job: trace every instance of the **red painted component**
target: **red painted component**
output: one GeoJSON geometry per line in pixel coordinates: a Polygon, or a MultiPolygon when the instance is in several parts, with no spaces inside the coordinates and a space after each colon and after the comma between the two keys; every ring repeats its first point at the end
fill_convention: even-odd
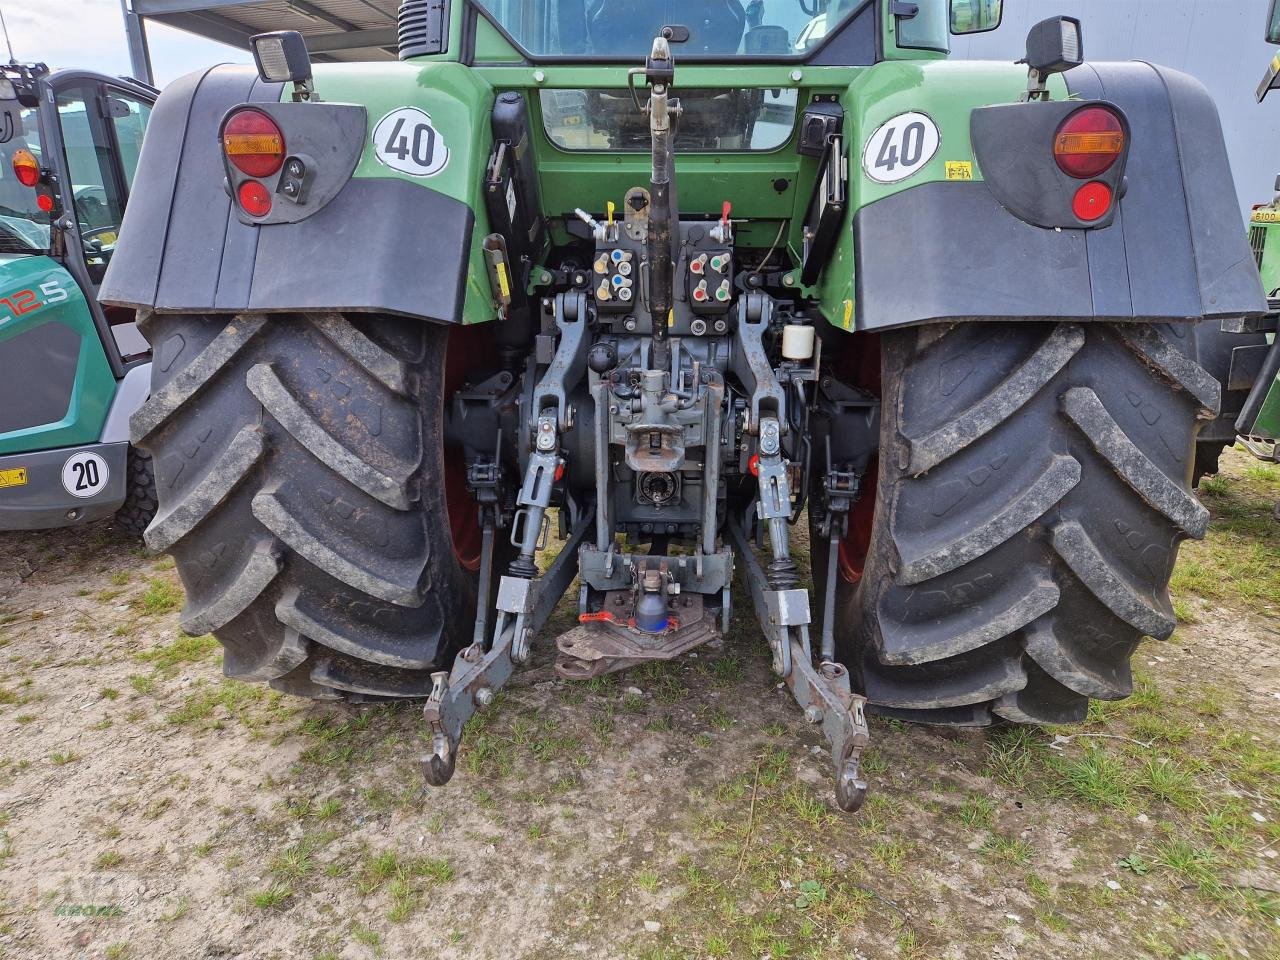
{"type": "Polygon", "coordinates": [[[41,193],[37,195],[36,203],[39,209],[44,212],[52,212],[54,205],[54,201],[52,195],[41,193]]]}
{"type": "Polygon", "coordinates": [[[237,111],[224,125],[222,139],[224,152],[231,163],[242,172],[251,177],[265,177],[276,173],[283,164],[286,153],[285,139],[280,129],[269,116],[260,110],[250,108],[237,111]]]}
{"type": "Polygon", "coordinates": [[[728,223],[729,223],[732,209],[731,201],[725,200],[722,206],[722,210],[721,225],[727,227],[728,223]]]}
{"type": "Polygon", "coordinates": [[[753,454],[748,461],[748,469],[752,476],[758,477],[759,473],[759,464],[760,458],[758,454],[753,454]]]}
{"type": "Polygon", "coordinates": [[[272,200],[269,192],[263,184],[255,180],[247,180],[240,185],[238,192],[238,199],[243,209],[252,217],[263,217],[270,213],[272,206],[272,200]]]}
{"type": "Polygon", "coordinates": [[[1102,107],[1087,107],[1072,114],[1062,125],[1055,136],[1054,145],[1055,159],[1063,172],[1077,179],[1089,179],[1100,176],[1112,167],[1122,154],[1125,146],[1125,133],[1120,119],[1112,110],[1102,107]]]}
{"type": "Polygon", "coordinates": [[[878,472],[878,462],[873,458],[861,483],[859,497],[850,514],[848,532],[839,547],[839,574],[846,583],[856,584],[861,581],[872,537],[875,509],[878,472]]]}
{"type": "Polygon", "coordinates": [[[1073,200],[1073,211],[1080,220],[1087,222],[1093,222],[1102,218],[1110,211],[1113,195],[1111,188],[1104,183],[1095,181],[1081,187],[1077,192],[1073,200]]]}
{"type": "MultiPolygon", "coordinates": [[[[861,484],[859,499],[851,511],[847,536],[840,543],[838,563],[840,577],[847,583],[856,584],[861,581],[872,538],[874,519],[877,503],[878,459],[872,458],[861,484]]],[[[851,343],[844,347],[836,367],[843,379],[877,395],[883,395],[881,376],[881,336],[877,333],[855,333],[851,343]]]]}
{"type": "Polygon", "coordinates": [[[565,473],[565,460],[559,460],[554,476],[554,482],[559,482],[562,480],[565,473]]]}
{"type": "Polygon", "coordinates": [[[579,615],[578,619],[580,623],[604,622],[612,623],[616,622],[615,616],[609,611],[602,611],[594,613],[583,613],[579,615]]]}
{"type": "MultiPolygon", "coordinates": [[[[467,487],[465,457],[460,449],[446,447],[442,456],[445,485],[445,504],[448,514],[453,550],[459,565],[471,572],[479,571],[483,541],[478,506],[467,487]]],[[[475,357],[484,355],[483,351],[492,347],[486,338],[492,335],[481,325],[470,327],[454,327],[449,334],[445,360],[445,397],[452,397],[466,380],[469,367],[475,357]]]]}

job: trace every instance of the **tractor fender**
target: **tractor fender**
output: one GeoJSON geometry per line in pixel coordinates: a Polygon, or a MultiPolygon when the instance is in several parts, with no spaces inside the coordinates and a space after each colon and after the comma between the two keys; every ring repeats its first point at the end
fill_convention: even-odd
{"type": "MultiPolygon", "coordinates": [[[[104,302],[137,310],[179,313],[341,311],[401,314],[444,323],[461,322],[475,219],[471,208],[460,200],[397,176],[349,176],[364,147],[365,123],[350,123],[351,105],[279,103],[283,85],[263,82],[253,68],[222,65],[175,80],[157,100],[140,157],[134,192],[123,221],[119,242],[100,292],[104,302]],[[312,192],[305,215],[269,218],[278,222],[251,222],[233,201],[218,135],[229,109],[245,103],[260,103],[283,124],[287,145],[298,118],[314,117],[319,132],[351,129],[355,141],[335,147],[331,163],[341,168],[345,183],[312,192]]],[[[323,141],[318,135],[297,137],[300,143],[323,141]]]]}
{"type": "Polygon", "coordinates": [[[970,137],[983,179],[969,182],[930,182],[895,193],[860,208],[854,218],[858,329],[877,330],[943,321],[1002,320],[1156,322],[1255,317],[1266,312],[1266,301],[1243,226],[1217,109],[1203,85],[1186,74],[1145,63],[1090,63],[1065,74],[1068,91],[1079,101],[1104,101],[1121,109],[1130,129],[1127,160],[1115,215],[1092,229],[1063,228],[1047,222],[1033,194],[1059,175],[1053,156],[1053,128],[1028,144],[1012,138],[1028,134],[1027,111],[1061,107],[1056,103],[1006,104],[973,111],[970,137]]]}

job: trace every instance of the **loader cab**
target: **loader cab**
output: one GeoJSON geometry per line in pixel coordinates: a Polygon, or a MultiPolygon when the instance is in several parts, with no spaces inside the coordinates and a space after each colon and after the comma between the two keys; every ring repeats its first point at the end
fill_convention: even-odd
{"type": "Polygon", "coordinates": [[[0,84],[0,136],[12,131],[0,145],[0,250],[11,255],[52,257],[82,290],[117,378],[131,363],[143,360],[149,351],[129,312],[103,309],[96,294],[112,257],[132,185],[145,130],[158,90],[135,81],[78,70],[50,71],[42,64],[0,67],[8,85],[0,84]]]}

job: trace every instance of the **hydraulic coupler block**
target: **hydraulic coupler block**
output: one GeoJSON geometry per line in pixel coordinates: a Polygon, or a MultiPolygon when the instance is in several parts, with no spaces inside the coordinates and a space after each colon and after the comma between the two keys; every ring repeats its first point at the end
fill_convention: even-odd
{"type": "Polygon", "coordinates": [[[619,313],[633,310],[635,306],[635,283],[637,275],[637,260],[632,250],[617,247],[611,248],[597,248],[592,270],[592,288],[597,309],[604,312],[619,313]]]}
{"type": "Polygon", "coordinates": [[[691,254],[686,266],[686,285],[690,307],[695,314],[722,314],[728,311],[734,299],[732,251],[726,249],[697,250],[691,254]]]}

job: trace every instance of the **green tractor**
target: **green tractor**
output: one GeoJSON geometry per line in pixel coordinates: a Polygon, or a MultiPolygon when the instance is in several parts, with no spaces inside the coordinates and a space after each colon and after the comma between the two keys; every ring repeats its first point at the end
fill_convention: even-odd
{"type": "MultiPolygon", "coordinates": [[[[1256,376],[1252,390],[1236,424],[1242,442],[1253,455],[1263,460],[1280,461],[1280,449],[1276,446],[1280,438],[1280,346],[1273,343],[1256,376]]],[[[1269,315],[1247,328],[1252,333],[1267,333],[1274,342],[1280,310],[1280,178],[1276,179],[1276,196],[1271,203],[1254,206],[1251,216],[1249,238],[1271,309],[1269,315]]],[[[1260,104],[1280,82],[1280,54],[1271,63],[1256,94],[1260,104]]],[[[1273,0],[1270,10],[1266,40],[1280,46],[1280,4],[1273,0]]]]}
{"type": "Polygon", "coordinates": [[[1083,64],[1079,21],[1054,17],[1031,30],[1024,65],[948,62],[951,33],[996,28],[1002,5],[984,0],[685,0],[405,0],[399,9],[399,63],[311,66],[302,36],[287,31],[254,38],[257,69],[220,66],[173,83],[158,100],[137,174],[148,190],[131,205],[102,296],[137,313],[154,352],[151,400],[133,417],[134,441],[153,454],[161,504],[146,541],[174,555],[187,592],[183,629],[222,640],[226,674],[309,698],[361,702],[421,698],[432,737],[422,767],[432,785],[451,778],[466,723],[525,662],[555,605],[571,590],[579,619],[553,642],[561,677],[586,678],[681,656],[724,633],[736,607],[750,605],[778,676],[829,744],[839,807],[861,805],[868,712],[929,724],[1077,723],[1091,701],[1131,694],[1130,657],[1143,637],[1167,638],[1176,626],[1167,587],[1181,540],[1204,536],[1209,516],[1192,492],[1197,433],[1220,413],[1221,384],[1198,362],[1197,323],[1253,320],[1267,309],[1239,218],[1217,110],[1191,78],[1147,64],[1083,64]]]}
{"type": "MultiPolygon", "coordinates": [[[[1235,424],[1242,444],[1258,459],[1280,463],[1280,448],[1276,445],[1280,439],[1280,349],[1273,343],[1265,349],[1265,360],[1254,377],[1251,392],[1235,424]]],[[[1280,192],[1280,178],[1276,183],[1277,196],[1271,203],[1256,206],[1251,213],[1249,236],[1272,312],[1251,327],[1250,332],[1271,334],[1267,339],[1273,341],[1280,309],[1280,192]]]]}
{"type": "Polygon", "coordinates": [[[30,530],[74,525],[112,516],[123,530],[140,537],[157,506],[150,456],[129,445],[129,419],[146,401],[150,388],[150,348],[136,327],[134,311],[102,305],[97,294],[114,249],[156,89],[133,81],[74,70],[50,72],[44,64],[0,64],[0,362],[5,372],[0,381],[0,530],[30,530]]]}

